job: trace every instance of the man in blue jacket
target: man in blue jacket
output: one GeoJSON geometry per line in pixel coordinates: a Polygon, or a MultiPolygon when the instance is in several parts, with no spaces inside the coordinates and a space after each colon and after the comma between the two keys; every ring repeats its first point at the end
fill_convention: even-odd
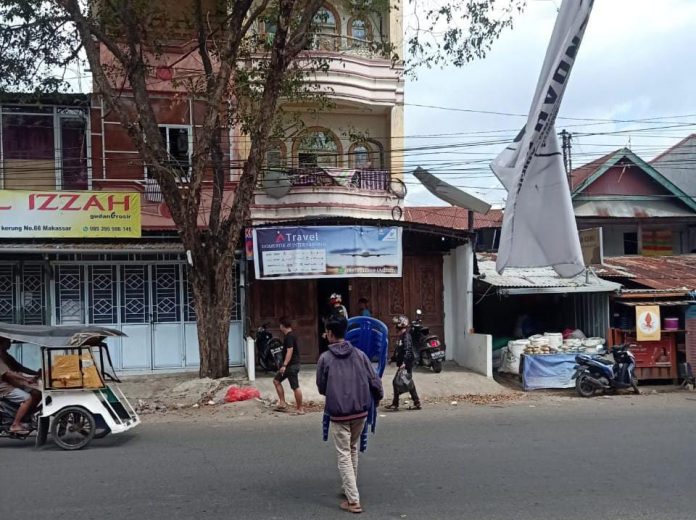
{"type": "Polygon", "coordinates": [[[355,513],[362,512],[357,486],[358,444],[373,400],[380,401],[383,396],[382,384],[367,356],[344,339],[348,321],[343,316],[332,316],[325,323],[326,334],[329,342],[328,350],[321,355],[318,362],[316,382],[320,394],[325,396],[325,413],[329,415],[331,420],[330,431],[337,453],[339,473],[341,477],[343,489],[347,499],[339,505],[342,509],[355,513]]]}

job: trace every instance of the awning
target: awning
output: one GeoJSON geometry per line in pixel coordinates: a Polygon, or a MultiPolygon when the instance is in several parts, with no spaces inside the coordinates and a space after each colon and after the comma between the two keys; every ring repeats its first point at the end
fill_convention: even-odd
{"type": "Polygon", "coordinates": [[[607,200],[583,200],[578,196],[574,201],[574,211],[576,218],[628,218],[637,219],[658,217],[665,218],[675,218],[694,217],[694,213],[682,205],[666,200],[619,200],[615,198],[607,200]]]}
{"type": "Polygon", "coordinates": [[[183,253],[184,249],[180,242],[161,240],[163,241],[132,242],[119,242],[115,241],[107,242],[60,242],[56,241],[36,243],[6,242],[0,242],[0,254],[16,253],[39,254],[51,254],[98,253],[102,252],[130,254],[137,253],[183,253]]]}
{"type": "Polygon", "coordinates": [[[618,291],[622,288],[620,284],[603,280],[591,271],[587,271],[573,278],[561,278],[551,267],[529,268],[506,268],[502,275],[496,271],[493,255],[477,255],[479,274],[477,280],[496,289],[497,293],[503,295],[550,294],[581,293],[606,293],[618,291]]]}

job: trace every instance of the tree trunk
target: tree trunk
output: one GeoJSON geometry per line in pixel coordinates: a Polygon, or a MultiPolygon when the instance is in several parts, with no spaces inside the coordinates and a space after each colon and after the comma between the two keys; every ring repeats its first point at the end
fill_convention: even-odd
{"type": "Polygon", "coordinates": [[[200,262],[194,257],[194,266],[189,270],[197,319],[197,328],[200,357],[200,365],[199,374],[200,378],[209,377],[214,379],[229,376],[229,357],[228,346],[234,293],[238,288],[233,287],[233,260],[227,259],[229,255],[213,254],[211,263],[206,266],[206,262],[200,262]]]}

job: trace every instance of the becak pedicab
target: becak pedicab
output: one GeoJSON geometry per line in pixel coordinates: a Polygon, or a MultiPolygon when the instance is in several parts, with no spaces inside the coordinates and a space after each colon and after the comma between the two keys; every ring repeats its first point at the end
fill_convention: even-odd
{"type": "MultiPolygon", "coordinates": [[[[110,383],[121,383],[115,374],[105,338],[125,336],[122,332],[114,329],[92,326],[37,326],[0,323],[0,336],[17,343],[37,345],[41,351],[41,368],[38,380],[38,389],[41,393],[41,403],[28,421],[29,433],[36,432],[36,447],[45,444],[49,433],[56,444],[64,450],[76,450],[84,448],[94,439],[99,439],[111,433],[121,433],[139,425],[140,418],[118,386],[110,383]]],[[[0,400],[0,437],[23,439],[29,434],[18,435],[11,432],[9,428],[17,409],[10,403],[0,400]]]]}

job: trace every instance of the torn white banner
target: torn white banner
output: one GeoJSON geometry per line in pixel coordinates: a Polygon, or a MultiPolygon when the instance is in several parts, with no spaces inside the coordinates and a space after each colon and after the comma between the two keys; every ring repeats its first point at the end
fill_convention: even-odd
{"type": "Polygon", "coordinates": [[[554,125],[560,105],[593,5],[593,0],[564,0],[561,6],[538,82],[526,125],[512,143],[491,163],[491,168],[508,191],[496,268],[500,273],[507,267],[530,267],[551,266],[563,277],[572,277],[583,271],[584,263],[572,206],[571,196],[554,125]]]}

